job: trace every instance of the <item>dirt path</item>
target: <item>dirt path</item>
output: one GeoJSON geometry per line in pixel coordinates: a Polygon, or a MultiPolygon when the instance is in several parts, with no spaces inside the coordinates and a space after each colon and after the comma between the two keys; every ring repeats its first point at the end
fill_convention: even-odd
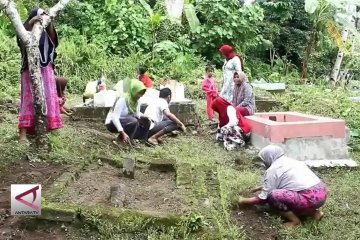
{"type": "Polygon", "coordinates": [[[10,190],[11,184],[41,184],[43,189],[45,189],[65,170],[64,167],[51,165],[43,162],[39,163],[30,163],[27,161],[19,161],[7,166],[7,168],[0,172],[0,239],[25,239],[29,240],[48,239],[50,235],[55,240],[65,239],[64,233],[58,225],[54,224],[41,224],[39,228],[27,229],[28,225],[25,217],[16,217],[10,216],[10,210],[11,206],[10,199],[10,190]]]}

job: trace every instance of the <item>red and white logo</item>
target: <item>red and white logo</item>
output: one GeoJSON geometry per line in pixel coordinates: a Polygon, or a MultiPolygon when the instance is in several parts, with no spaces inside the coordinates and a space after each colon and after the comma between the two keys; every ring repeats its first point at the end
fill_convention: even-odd
{"type": "Polygon", "coordinates": [[[41,184],[11,184],[11,215],[41,215],[41,184]]]}

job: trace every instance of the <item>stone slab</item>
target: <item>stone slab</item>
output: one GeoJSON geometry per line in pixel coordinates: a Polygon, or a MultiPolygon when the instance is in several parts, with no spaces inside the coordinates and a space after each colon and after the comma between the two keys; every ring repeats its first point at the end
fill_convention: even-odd
{"type": "Polygon", "coordinates": [[[355,96],[357,97],[349,97],[350,100],[355,103],[360,103],[360,96],[355,96]]]}
{"type": "Polygon", "coordinates": [[[269,92],[285,92],[285,87],[286,89],[285,83],[252,83],[251,85],[256,88],[259,88],[265,90],[269,92]]]}
{"type": "Polygon", "coordinates": [[[320,168],[337,167],[346,167],[353,168],[358,166],[357,162],[353,161],[355,160],[347,159],[339,159],[335,160],[309,160],[304,162],[310,167],[315,168],[320,168]]]}

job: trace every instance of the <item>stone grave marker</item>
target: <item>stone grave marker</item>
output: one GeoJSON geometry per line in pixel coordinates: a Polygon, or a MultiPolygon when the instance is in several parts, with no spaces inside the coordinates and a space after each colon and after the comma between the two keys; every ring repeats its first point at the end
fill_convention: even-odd
{"type": "Polygon", "coordinates": [[[110,202],[116,207],[124,207],[126,199],[126,196],[127,188],[124,184],[120,183],[116,184],[115,184],[110,187],[110,202]]]}
{"type": "Polygon", "coordinates": [[[124,159],[123,157],[123,175],[128,178],[134,179],[135,177],[135,173],[134,175],[135,169],[135,159],[129,157],[125,157],[124,159]]]}

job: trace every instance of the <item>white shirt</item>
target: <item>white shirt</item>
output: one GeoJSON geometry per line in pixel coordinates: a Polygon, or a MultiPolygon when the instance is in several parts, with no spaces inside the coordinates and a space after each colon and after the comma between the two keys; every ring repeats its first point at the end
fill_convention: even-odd
{"type": "Polygon", "coordinates": [[[234,81],[233,82],[234,73],[237,72],[241,71],[242,67],[240,57],[236,56],[228,61],[225,60],[223,67],[223,84],[222,89],[220,95],[222,97],[226,100],[231,103],[233,101],[234,81]]]}
{"type": "Polygon", "coordinates": [[[140,111],[140,105],[139,103],[137,104],[136,113],[132,114],[129,114],[129,110],[127,105],[126,102],[125,98],[119,98],[116,103],[113,109],[114,110],[110,109],[109,113],[108,113],[105,121],[105,125],[106,125],[112,122],[118,131],[118,132],[122,132],[123,130],[120,120],[121,117],[127,117],[131,116],[136,117],[140,117],[143,115],[140,111]]]}
{"type": "Polygon", "coordinates": [[[144,114],[150,118],[153,122],[157,123],[163,121],[164,116],[164,112],[165,110],[169,111],[169,106],[168,102],[164,99],[163,98],[159,98],[155,100],[154,101],[154,102],[148,105],[148,106],[146,109],[144,114]]]}

